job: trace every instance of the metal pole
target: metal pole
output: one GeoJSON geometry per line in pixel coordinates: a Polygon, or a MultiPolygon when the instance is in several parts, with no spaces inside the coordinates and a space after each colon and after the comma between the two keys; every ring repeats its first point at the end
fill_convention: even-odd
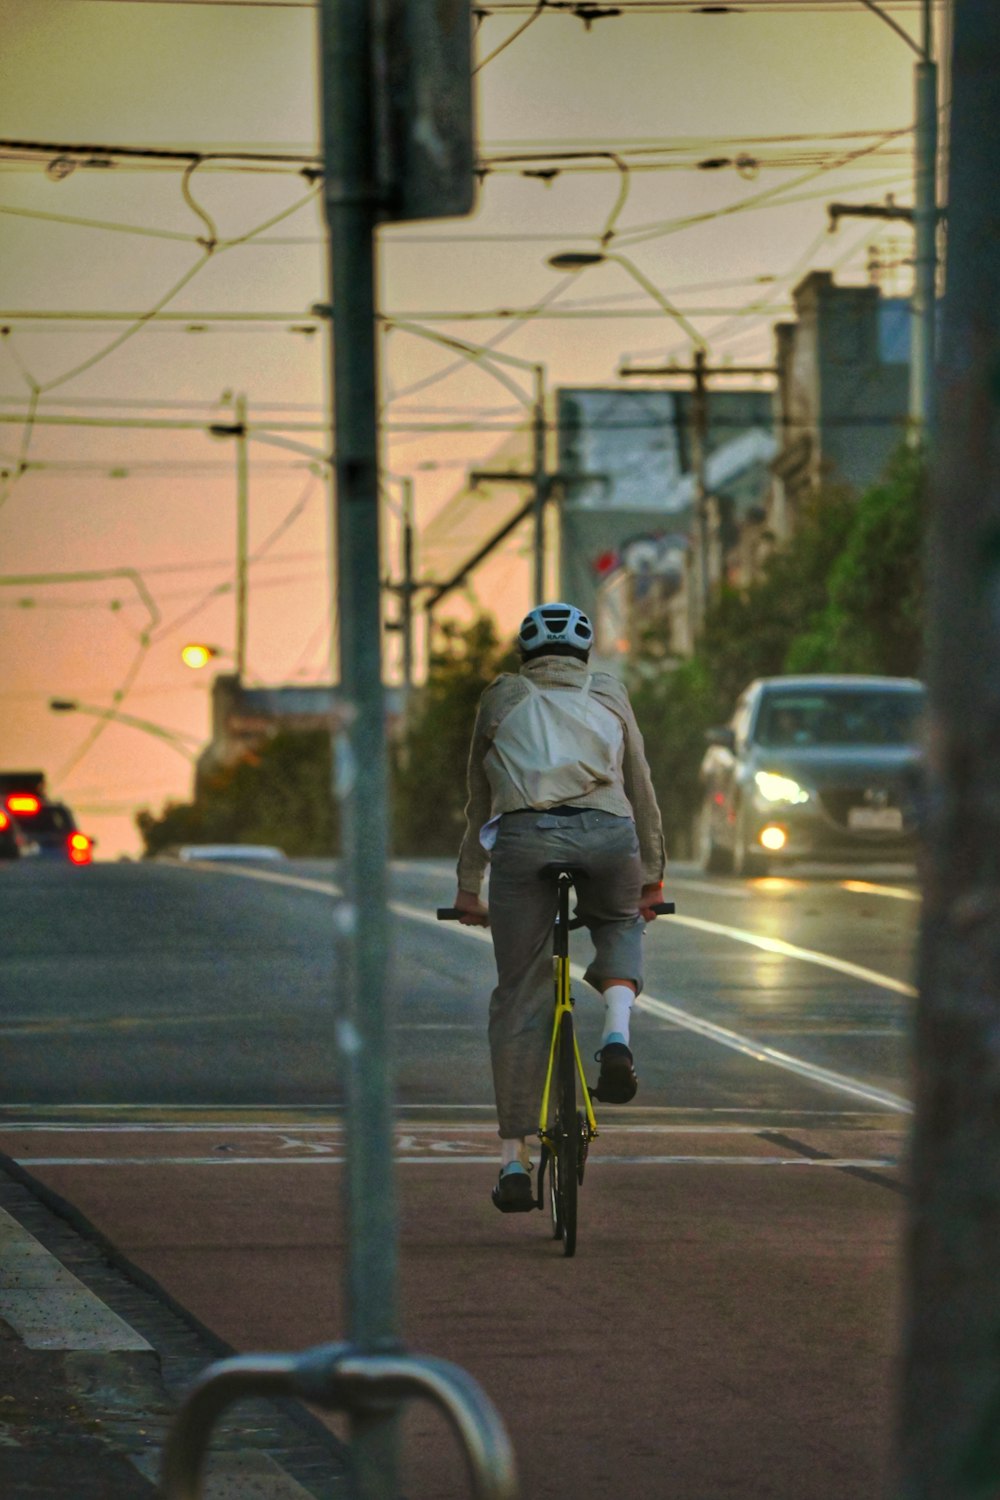
{"type": "Polygon", "coordinates": [[[247,403],[245,395],[238,395],[235,401],[235,427],[237,463],[237,528],[236,551],[236,670],[238,681],[242,686],[246,670],[247,608],[248,503],[248,458],[247,403]]]}
{"type": "Polygon", "coordinates": [[[908,1176],[910,1213],[898,1495],[904,1500],[966,1500],[999,1492],[1000,1352],[1000,1026],[1000,383],[1000,239],[996,232],[996,141],[1000,126],[1000,8],[994,0],[964,0],[956,7],[949,191],[948,280],[939,375],[940,414],[932,450],[928,535],[928,706],[924,876],[914,1057],[916,1108],[908,1176]]]}
{"type": "Polygon", "coordinates": [[[707,445],[708,435],[706,373],[707,354],[703,346],[697,346],[693,353],[692,426],[692,467],[696,483],[695,507],[696,511],[696,544],[698,555],[696,578],[697,601],[694,615],[699,635],[704,624],[710,593],[707,464],[707,445]]]}
{"type": "Polygon", "coordinates": [[[915,68],[915,186],[913,220],[915,237],[915,269],[912,308],[912,340],[910,374],[910,440],[919,443],[927,440],[933,424],[936,313],[937,243],[938,70],[933,58],[933,33],[930,0],[923,0],[923,56],[915,68]]]}
{"type": "Polygon", "coordinates": [[[402,671],[404,694],[403,714],[405,719],[409,712],[413,677],[413,600],[416,589],[414,579],[414,556],[413,479],[406,475],[401,481],[403,517],[402,542],[402,671]]]}
{"type": "MultiPolygon", "coordinates": [[[[348,1149],[346,1192],[349,1235],[346,1298],[352,1343],[364,1354],[398,1349],[397,1218],[393,1165],[391,1033],[387,1008],[387,769],[381,665],[381,608],[377,453],[375,313],[373,240],[378,208],[372,88],[372,8],[368,0],[324,0],[319,10],[326,198],[333,298],[333,393],[341,679],[348,725],[335,741],[336,782],[342,809],[344,903],[338,916],[342,959],[338,976],[337,1035],[347,1099],[348,1149]]],[[[360,1500],[396,1500],[397,1408],[389,1402],[371,1406],[352,1416],[351,1449],[356,1494],[360,1500]]]]}
{"type": "Polygon", "coordinates": [[[534,480],[533,513],[533,602],[537,606],[545,601],[545,510],[548,484],[546,452],[545,374],[543,365],[536,365],[534,371],[535,391],[533,417],[533,476],[534,480]]]}

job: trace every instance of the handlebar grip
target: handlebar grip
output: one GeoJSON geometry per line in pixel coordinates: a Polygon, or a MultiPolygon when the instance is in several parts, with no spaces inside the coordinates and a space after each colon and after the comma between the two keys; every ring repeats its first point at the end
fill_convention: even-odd
{"type": "Polygon", "coordinates": [[[674,902],[660,902],[652,904],[651,908],[653,912],[659,915],[667,915],[675,913],[676,907],[674,902]]]}
{"type": "Polygon", "coordinates": [[[446,921],[459,920],[463,913],[456,908],[438,908],[436,911],[437,920],[442,921],[446,921]]]}

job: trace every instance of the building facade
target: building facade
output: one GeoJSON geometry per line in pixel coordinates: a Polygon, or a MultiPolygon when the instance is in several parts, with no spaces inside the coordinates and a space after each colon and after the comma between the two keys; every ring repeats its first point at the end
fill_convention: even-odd
{"type": "Polygon", "coordinates": [[[793,290],[796,321],[775,325],[777,381],[774,418],[779,447],[773,466],[774,480],[768,505],[768,525],[780,541],[793,533],[805,499],[826,485],[845,485],[859,492],[880,479],[893,452],[905,438],[908,414],[910,309],[908,299],[883,297],[877,286],[837,286],[830,271],[815,271],[793,290]]]}

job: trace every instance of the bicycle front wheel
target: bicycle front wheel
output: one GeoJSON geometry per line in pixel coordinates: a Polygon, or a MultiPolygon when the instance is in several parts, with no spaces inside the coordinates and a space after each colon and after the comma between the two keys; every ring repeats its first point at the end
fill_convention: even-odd
{"type": "Polygon", "coordinates": [[[572,1015],[568,1012],[562,1016],[558,1041],[556,1079],[556,1114],[554,1130],[554,1151],[550,1167],[554,1192],[553,1217],[555,1233],[562,1239],[565,1257],[574,1256],[576,1247],[579,1147],[580,1139],[576,1100],[576,1066],[572,1015]]]}

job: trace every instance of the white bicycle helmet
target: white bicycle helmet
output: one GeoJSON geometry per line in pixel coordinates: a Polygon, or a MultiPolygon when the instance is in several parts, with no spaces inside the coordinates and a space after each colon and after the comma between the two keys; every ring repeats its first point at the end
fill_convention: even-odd
{"type": "Polygon", "coordinates": [[[576,606],[559,602],[534,607],[523,620],[517,636],[517,644],[523,655],[533,655],[554,647],[567,647],[584,654],[589,653],[593,644],[593,629],[589,618],[576,606]]]}

